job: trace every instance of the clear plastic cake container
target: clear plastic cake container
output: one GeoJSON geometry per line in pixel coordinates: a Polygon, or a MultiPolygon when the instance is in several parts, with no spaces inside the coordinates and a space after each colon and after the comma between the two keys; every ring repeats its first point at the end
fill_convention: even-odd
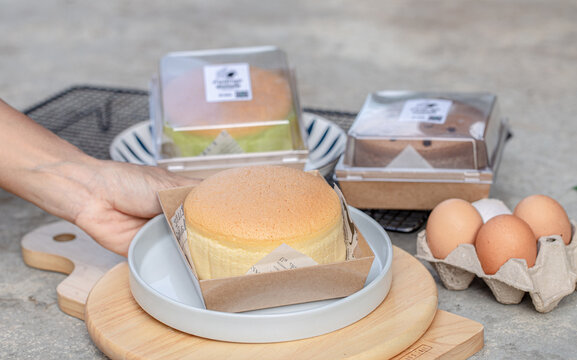
{"type": "Polygon", "coordinates": [[[197,177],[205,177],[213,173],[230,167],[252,165],[283,165],[303,168],[307,158],[308,151],[304,141],[304,132],[295,81],[284,52],[273,46],[221,49],[169,53],[160,60],[158,71],[151,82],[150,108],[154,155],[157,165],[173,171],[187,173],[197,177]]]}
{"type": "Polygon", "coordinates": [[[496,95],[486,93],[440,93],[384,91],[370,94],[347,134],[347,149],[337,164],[334,177],[351,205],[360,208],[429,210],[443,200],[456,197],[472,201],[488,197],[497,172],[505,141],[509,133],[507,123],[499,114],[496,95]]]}

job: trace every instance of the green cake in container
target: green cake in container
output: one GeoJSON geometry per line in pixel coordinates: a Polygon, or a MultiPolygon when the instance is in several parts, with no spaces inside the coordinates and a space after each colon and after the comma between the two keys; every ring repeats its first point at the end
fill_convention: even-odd
{"type": "Polygon", "coordinates": [[[285,53],[274,47],[260,47],[174,53],[168,54],[161,60],[158,79],[154,80],[151,98],[151,108],[156,162],[172,170],[205,174],[226,168],[251,164],[277,164],[300,167],[306,162],[307,150],[304,142],[298,98],[291,72],[288,67],[285,53]]]}

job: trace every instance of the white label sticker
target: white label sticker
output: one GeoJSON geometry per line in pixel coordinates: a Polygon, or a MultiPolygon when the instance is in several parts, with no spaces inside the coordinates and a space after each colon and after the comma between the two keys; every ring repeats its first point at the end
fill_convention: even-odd
{"type": "Polygon", "coordinates": [[[233,64],[209,65],[204,67],[204,77],[206,101],[211,102],[238,101],[245,101],[252,100],[252,91],[249,66],[246,62],[233,64]]]}
{"type": "Polygon", "coordinates": [[[186,228],[185,217],[183,209],[183,205],[180,205],[171,219],[172,228],[177,241],[180,248],[191,268],[194,269],[194,265],[188,244],[187,239],[187,233],[186,228]]]}
{"type": "Polygon", "coordinates": [[[404,105],[400,116],[399,121],[404,122],[424,122],[438,124],[443,124],[452,105],[452,101],[448,100],[432,99],[413,99],[411,100],[407,100],[404,105]]]}
{"type": "Polygon", "coordinates": [[[300,268],[319,264],[311,258],[283,243],[278,247],[250,268],[247,274],[254,274],[272,272],[300,268]]]}
{"type": "Polygon", "coordinates": [[[185,221],[185,217],[182,204],[176,210],[171,220],[173,230],[174,234],[182,248],[186,248],[187,240],[186,228],[185,221]]]}

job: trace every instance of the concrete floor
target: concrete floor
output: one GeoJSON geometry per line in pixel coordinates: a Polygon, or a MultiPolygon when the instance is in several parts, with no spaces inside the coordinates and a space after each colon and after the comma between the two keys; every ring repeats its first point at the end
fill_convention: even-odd
{"type": "MultiPolygon", "coordinates": [[[[0,0],[0,98],[22,109],[74,84],[87,84],[128,87],[145,89],[160,57],[170,51],[273,44],[284,49],[297,73],[302,105],[358,112],[368,92],[387,89],[406,90],[489,91],[499,95],[502,113],[508,117],[514,134],[504,153],[499,176],[491,195],[512,206],[528,194],[543,193],[558,199],[572,219],[577,219],[577,122],[577,80],[577,3],[571,0],[531,1],[336,1],[168,1],[91,1],[59,0],[33,1],[0,0]]],[[[0,191],[0,359],[98,359],[104,357],[90,340],[83,322],[62,313],[57,307],[55,288],[65,276],[28,268],[21,260],[19,241],[24,234],[56,218],[11,195],[0,191]]],[[[552,313],[538,314],[527,297],[520,305],[499,305],[484,284],[477,280],[468,291],[448,291],[439,284],[439,308],[479,321],[485,326],[485,347],[473,359],[575,359],[577,324],[577,294],[566,297],[552,313]]],[[[403,235],[391,233],[394,244],[414,253],[416,234],[403,235]]]]}

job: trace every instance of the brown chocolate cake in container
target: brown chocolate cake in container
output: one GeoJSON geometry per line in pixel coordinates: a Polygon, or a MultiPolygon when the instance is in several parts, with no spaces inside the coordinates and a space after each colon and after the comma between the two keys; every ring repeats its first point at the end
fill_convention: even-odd
{"type": "Polygon", "coordinates": [[[443,200],[450,197],[459,197],[472,201],[487,197],[493,182],[508,131],[507,125],[498,112],[496,95],[486,93],[442,93],[390,92],[385,91],[370,94],[348,133],[347,148],[335,170],[335,176],[350,204],[362,208],[399,209],[430,209],[443,200]]]}

